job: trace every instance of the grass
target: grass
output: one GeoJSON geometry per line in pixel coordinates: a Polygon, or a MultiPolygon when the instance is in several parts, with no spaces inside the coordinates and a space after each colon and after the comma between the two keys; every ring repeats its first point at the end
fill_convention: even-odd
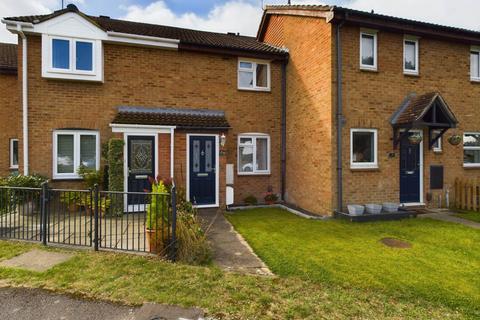
{"type": "Polygon", "coordinates": [[[239,232],[243,235],[257,253],[275,273],[285,277],[297,277],[317,283],[337,285],[348,288],[371,290],[377,290],[393,297],[410,301],[421,299],[444,306],[461,309],[473,318],[480,318],[480,232],[461,225],[425,219],[415,219],[388,222],[356,223],[335,220],[323,221],[314,221],[301,218],[280,209],[255,209],[229,215],[228,218],[239,232]],[[412,249],[389,248],[378,241],[385,237],[392,237],[412,243],[412,249]]]}
{"type": "MultiPolygon", "coordinates": [[[[299,278],[295,276],[281,277],[258,277],[226,273],[214,267],[197,267],[170,263],[154,258],[133,255],[86,251],[76,251],[72,259],[45,272],[40,273],[10,268],[0,267],[0,282],[15,286],[42,288],[56,292],[135,305],[141,304],[147,301],[186,306],[197,306],[206,310],[208,314],[220,319],[459,319],[474,318],[462,310],[436,304],[424,299],[407,300],[395,298],[375,290],[345,287],[299,278]]],[[[0,241],[0,261],[41,246],[32,244],[0,241]]],[[[45,250],[63,251],[59,249],[45,248],[45,250]]]]}
{"type": "Polygon", "coordinates": [[[468,220],[480,223],[480,212],[468,211],[459,211],[458,213],[454,214],[455,216],[468,220]]]}

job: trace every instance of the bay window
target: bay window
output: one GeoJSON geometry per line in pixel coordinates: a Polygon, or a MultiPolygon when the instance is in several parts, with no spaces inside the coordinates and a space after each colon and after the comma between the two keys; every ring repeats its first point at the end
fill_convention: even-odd
{"type": "Polygon", "coordinates": [[[480,167],[480,132],[472,132],[470,133],[464,133],[463,141],[464,151],[464,167],[480,167]]]}
{"type": "Polygon", "coordinates": [[[76,179],[80,178],[77,171],[80,166],[95,170],[99,170],[100,165],[99,158],[99,136],[98,132],[84,130],[80,131],[66,130],[58,130],[54,132],[53,143],[53,179],[76,179]]]}
{"type": "Polygon", "coordinates": [[[351,150],[350,154],[351,160],[351,168],[356,169],[378,168],[377,141],[377,129],[351,129],[351,138],[350,140],[351,144],[350,148],[351,150]]]}
{"type": "Polygon", "coordinates": [[[268,135],[260,134],[243,134],[238,137],[238,175],[269,174],[270,172],[270,138],[268,135]]]}

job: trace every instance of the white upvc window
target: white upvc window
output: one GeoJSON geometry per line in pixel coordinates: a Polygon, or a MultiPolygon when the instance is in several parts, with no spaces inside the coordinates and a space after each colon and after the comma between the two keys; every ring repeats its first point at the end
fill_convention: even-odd
{"type": "Polygon", "coordinates": [[[351,169],[367,169],[378,168],[378,154],[377,143],[378,139],[377,134],[377,129],[365,129],[357,128],[351,129],[350,136],[350,149],[351,169]]]}
{"type": "Polygon", "coordinates": [[[238,59],[238,89],[243,90],[266,91],[270,91],[271,81],[271,76],[270,63],[265,61],[254,60],[244,59],[238,59]]]}
{"type": "Polygon", "coordinates": [[[10,169],[17,169],[19,168],[18,159],[18,154],[19,156],[18,149],[19,151],[18,146],[19,140],[17,139],[10,139],[10,144],[9,142],[10,148],[9,146],[10,153],[9,151],[10,157],[10,169]]]}
{"type": "MultiPolygon", "coordinates": [[[[433,152],[440,153],[438,152],[442,152],[442,137],[439,137],[433,145],[432,148],[433,152]]],[[[433,132],[433,136],[436,137],[442,131],[438,130],[434,130],[433,132]]]]}
{"type": "Polygon", "coordinates": [[[53,179],[79,179],[78,170],[81,165],[82,165],[90,169],[99,170],[100,168],[100,152],[99,133],[96,131],[82,130],[56,130],[53,134],[53,179]]]}
{"type": "Polygon", "coordinates": [[[377,31],[366,31],[364,30],[360,32],[360,69],[370,70],[377,71],[377,31]]]}
{"type": "Polygon", "coordinates": [[[473,47],[471,48],[470,57],[470,77],[471,81],[475,81],[480,82],[480,47],[473,47]]]}
{"type": "Polygon", "coordinates": [[[266,134],[249,133],[247,134],[242,134],[238,136],[238,148],[237,152],[238,162],[238,175],[251,175],[270,174],[270,136],[266,134]]]}
{"type": "Polygon", "coordinates": [[[419,42],[418,38],[412,37],[407,35],[404,39],[404,53],[403,66],[404,74],[417,75],[419,74],[419,42]]]}
{"type": "Polygon", "coordinates": [[[464,159],[464,167],[480,167],[480,132],[465,132],[463,137],[464,159]]]}

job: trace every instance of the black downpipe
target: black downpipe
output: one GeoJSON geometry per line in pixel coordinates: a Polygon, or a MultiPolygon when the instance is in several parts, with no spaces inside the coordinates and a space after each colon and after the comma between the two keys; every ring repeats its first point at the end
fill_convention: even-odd
{"type": "Polygon", "coordinates": [[[344,123],[343,110],[343,103],[342,98],[343,94],[342,77],[342,56],[341,37],[340,39],[341,32],[340,32],[344,22],[340,22],[342,23],[336,25],[336,45],[337,67],[336,77],[337,83],[337,110],[336,114],[337,130],[337,208],[336,212],[341,212],[343,208],[343,162],[342,151],[342,131],[344,123]]]}
{"type": "Polygon", "coordinates": [[[287,115],[286,104],[287,104],[286,100],[287,80],[286,74],[287,70],[287,65],[288,61],[285,61],[282,65],[281,69],[282,71],[281,97],[282,101],[281,102],[282,106],[281,119],[281,199],[285,202],[286,182],[286,127],[287,115]]]}

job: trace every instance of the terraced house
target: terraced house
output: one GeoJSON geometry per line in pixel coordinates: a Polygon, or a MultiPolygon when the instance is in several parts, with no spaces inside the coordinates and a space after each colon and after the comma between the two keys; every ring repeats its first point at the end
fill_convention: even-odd
{"type": "Polygon", "coordinates": [[[2,174],[17,166],[20,172],[45,174],[60,186],[78,183],[78,165],[101,169],[101,144],[113,136],[124,138],[124,186],[127,191],[143,191],[148,176],[173,177],[178,184],[186,188],[188,198],[201,207],[223,207],[227,204],[241,204],[249,194],[261,199],[269,189],[279,194],[284,202],[316,214],[331,215],[335,210],[344,211],[347,204],[395,202],[411,205],[445,205],[452,193],[455,177],[480,176],[480,33],[331,6],[267,6],[256,38],[191,30],[90,16],[71,6],[48,15],[4,18],[4,22],[10,31],[19,35],[18,56],[18,74],[4,75],[17,80],[16,90],[10,90],[2,111],[12,115],[1,119],[2,127],[14,128],[7,133],[2,132],[2,145],[9,148],[9,159],[0,160],[2,174]]]}

